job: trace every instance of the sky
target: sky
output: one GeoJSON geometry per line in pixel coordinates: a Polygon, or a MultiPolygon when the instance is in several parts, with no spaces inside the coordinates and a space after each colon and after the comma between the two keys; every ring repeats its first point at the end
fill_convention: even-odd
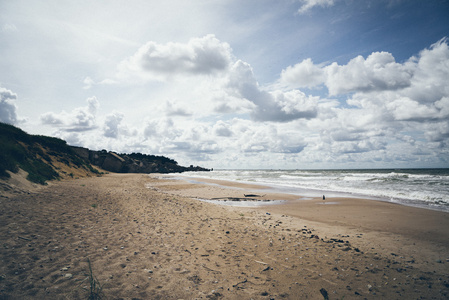
{"type": "Polygon", "coordinates": [[[196,165],[218,169],[306,169],[363,168],[420,168],[449,167],[449,0],[190,0],[145,1],[141,0],[43,0],[0,0],[0,121],[14,125],[29,133],[59,137],[74,145],[96,150],[104,149],[121,153],[137,152],[171,157],[183,165],[196,165]]]}

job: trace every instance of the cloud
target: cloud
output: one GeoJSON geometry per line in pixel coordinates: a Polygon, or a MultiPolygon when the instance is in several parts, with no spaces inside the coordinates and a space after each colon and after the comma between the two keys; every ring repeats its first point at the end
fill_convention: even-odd
{"type": "Polygon", "coordinates": [[[325,79],[324,74],[324,70],[318,66],[313,64],[312,60],[309,58],[293,66],[290,66],[286,69],[282,71],[280,81],[291,88],[307,87],[310,88],[324,83],[325,79]]]}
{"type": "Polygon", "coordinates": [[[173,101],[166,101],[164,105],[163,110],[167,116],[180,116],[185,117],[190,116],[193,114],[189,110],[185,108],[180,106],[180,104],[173,101]]]}
{"type": "Polygon", "coordinates": [[[181,135],[181,131],[175,128],[175,124],[171,118],[159,118],[161,119],[148,120],[145,124],[143,133],[145,138],[157,140],[159,137],[161,141],[162,140],[168,139],[172,140],[176,138],[181,135]]]}
{"type": "Polygon", "coordinates": [[[449,48],[447,38],[443,38],[436,43],[431,45],[428,49],[422,50],[417,58],[413,57],[409,60],[415,65],[415,70],[411,82],[411,86],[404,91],[405,95],[421,103],[430,103],[439,100],[445,96],[449,96],[449,87],[447,83],[447,79],[449,75],[449,48]]]}
{"type": "Polygon", "coordinates": [[[226,123],[222,121],[218,121],[213,127],[213,130],[216,136],[223,137],[229,137],[233,135],[233,133],[232,131],[226,123]]]}
{"type": "Polygon", "coordinates": [[[334,5],[335,0],[302,0],[303,5],[301,7],[298,11],[298,13],[302,14],[307,12],[313,8],[313,7],[318,6],[325,7],[329,7],[334,5]]]}
{"type": "Polygon", "coordinates": [[[96,120],[96,115],[99,104],[98,100],[94,97],[91,97],[86,100],[88,106],[76,108],[72,111],[68,113],[64,111],[60,113],[49,112],[41,115],[40,117],[41,123],[45,125],[49,125],[53,127],[57,127],[64,131],[70,131],[79,132],[91,130],[95,129],[97,127],[96,120]]]}
{"type": "Polygon", "coordinates": [[[394,58],[390,53],[384,52],[374,52],[365,59],[361,56],[352,59],[345,65],[339,65],[335,62],[330,65],[323,67],[316,65],[309,59],[307,59],[298,64],[289,67],[282,71],[280,80],[281,84],[291,87],[314,87],[324,83],[328,89],[330,95],[338,95],[353,92],[364,92],[402,89],[406,87],[410,86],[415,68],[414,64],[408,62],[404,64],[396,63],[394,58]]]}
{"type": "Polygon", "coordinates": [[[124,117],[123,113],[115,112],[111,114],[106,116],[106,119],[103,128],[103,133],[105,137],[114,138],[118,138],[119,132],[119,127],[124,117]]]}
{"type": "MultiPolygon", "coordinates": [[[[284,167],[370,167],[409,161],[419,162],[444,160],[449,144],[449,92],[445,79],[449,77],[449,51],[446,40],[441,40],[408,60],[398,63],[391,53],[383,52],[374,52],[366,57],[358,56],[343,64],[314,64],[311,59],[306,59],[284,70],[276,84],[260,86],[249,63],[237,60],[224,69],[212,72],[213,76],[193,76],[201,73],[181,71],[188,78],[167,83],[146,83],[157,88],[163,86],[169,93],[159,92],[153,96],[154,102],[145,104],[152,108],[145,120],[131,120],[132,124],[126,124],[124,114],[114,111],[102,116],[98,111],[98,101],[91,97],[86,106],[67,112],[42,114],[41,121],[58,129],[58,134],[70,142],[96,149],[108,149],[120,152],[140,152],[170,156],[183,165],[198,164],[216,168],[223,167],[231,168],[284,167]],[[297,88],[307,87],[312,93],[328,89],[330,97],[321,92],[319,98],[297,88]]],[[[95,84],[94,80],[86,80],[86,85],[95,84]]],[[[141,71],[155,75],[154,71],[141,71]]],[[[165,78],[172,76],[162,72],[165,78]]]]}
{"type": "Polygon", "coordinates": [[[413,73],[413,66],[407,63],[403,64],[396,63],[394,58],[390,53],[384,52],[374,52],[365,60],[361,55],[349,61],[347,65],[339,66],[336,62],[325,68],[327,74],[326,85],[328,87],[330,95],[335,95],[358,91],[369,92],[369,91],[398,90],[410,86],[413,73]]]}
{"type": "Polygon", "coordinates": [[[90,89],[95,83],[95,81],[89,77],[86,77],[83,81],[84,85],[83,89],[90,89]]]}
{"type": "Polygon", "coordinates": [[[286,92],[278,91],[268,92],[261,89],[258,83],[255,79],[251,66],[249,64],[239,60],[233,66],[230,72],[226,87],[231,96],[241,97],[252,102],[255,106],[251,114],[252,118],[256,121],[288,122],[294,120],[304,118],[313,118],[317,114],[315,106],[316,97],[308,97],[303,93],[297,90],[286,92]]]}
{"type": "Polygon", "coordinates": [[[179,75],[209,75],[226,70],[230,65],[232,56],[230,46],[226,43],[220,41],[215,36],[210,34],[200,38],[192,38],[189,42],[184,44],[171,42],[166,44],[161,44],[151,41],[140,47],[134,55],[121,62],[119,66],[119,70],[120,76],[138,76],[149,79],[158,80],[165,80],[168,78],[179,75]]]}
{"type": "Polygon", "coordinates": [[[309,58],[293,66],[288,67],[282,71],[279,83],[290,88],[303,87],[317,87],[324,83],[331,96],[342,95],[350,93],[362,93],[392,91],[402,93],[419,102],[430,102],[439,100],[445,95],[449,95],[449,89],[445,80],[449,74],[449,48],[445,37],[427,49],[422,50],[418,57],[412,57],[403,63],[397,63],[392,54],[385,52],[374,52],[365,59],[361,56],[354,57],[345,65],[340,65],[335,62],[327,66],[315,65],[309,58]]]}
{"type": "Polygon", "coordinates": [[[16,114],[17,108],[15,104],[15,100],[17,99],[17,95],[11,91],[2,87],[0,87],[0,122],[11,124],[16,124],[18,121],[17,112],[16,114]]]}
{"type": "Polygon", "coordinates": [[[95,82],[93,79],[88,76],[83,80],[84,87],[83,85],[83,89],[89,89],[96,85],[112,85],[117,83],[118,82],[112,79],[105,79],[99,82],[95,82]]]}
{"type": "Polygon", "coordinates": [[[432,104],[428,105],[422,104],[409,98],[401,98],[397,99],[390,103],[387,103],[386,106],[392,113],[395,119],[399,121],[407,121],[426,122],[443,119],[449,119],[449,97],[445,97],[432,104]]]}

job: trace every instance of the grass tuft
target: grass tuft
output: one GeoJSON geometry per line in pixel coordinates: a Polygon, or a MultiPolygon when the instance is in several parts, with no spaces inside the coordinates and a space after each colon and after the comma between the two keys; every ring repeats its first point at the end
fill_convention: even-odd
{"type": "Polygon", "coordinates": [[[101,300],[103,297],[103,293],[102,289],[103,289],[102,285],[99,282],[97,278],[93,273],[91,263],[89,257],[88,259],[89,273],[89,277],[88,277],[90,285],[90,289],[89,294],[87,299],[90,300],[101,300]]]}

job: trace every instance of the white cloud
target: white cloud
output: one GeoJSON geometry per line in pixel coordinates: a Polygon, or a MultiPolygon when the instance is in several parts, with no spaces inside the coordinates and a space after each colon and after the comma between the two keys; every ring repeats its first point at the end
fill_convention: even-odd
{"type": "Polygon", "coordinates": [[[449,51],[446,37],[434,44],[428,49],[421,51],[419,57],[413,57],[403,63],[397,63],[392,54],[385,52],[374,52],[365,59],[361,56],[354,57],[345,65],[339,65],[335,62],[326,66],[315,65],[311,60],[307,59],[296,65],[288,67],[281,72],[280,84],[291,87],[315,87],[325,83],[330,95],[339,95],[358,92],[363,93],[389,91],[396,91],[406,94],[410,94],[410,98],[415,99],[419,102],[434,101],[439,100],[443,96],[449,94],[449,89],[446,79],[449,75],[449,51]]]}
{"type": "MultiPolygon", "coordinates": [[[[345,65],[331,64],[327,66],[311,65],[311,61],[305,61],[283,71],[280,82],[292,85],[304,85],[304,78],[311,68],[317,73],[317,67],[325,73],[324,82],[330,95],[347,95],[346,103],[351,107],[343,108],[318,106],[318,117],[307,122],[311,132],[320,132],[320,137],[315,143],[323,142],[333,146],[324,152],[338,153],[350,156],[356,161],[363,156],[354,157],[364,152],[363,157],[381,157],[384,162],[388,159],[406,159],[413,160],[413,155],[424,155],[428,152],[430,156],[443,155],[440,149],[449,146],[449,87],[447,83],[449,76],[449,47],[446,39],[442,39],[403,63],[397,63],[391,54],[384,52],[374,52],[365,59],[359,56],[351,60],[345,65]],[[415,149],[402,157],[393,155],[392,149],[397,149],[400,144],[403,149],[415,149]],[[415,151],[419,140],[421,151],[415,151]],[[397,143],[396,147],[386,146],[397,143]]],[[[316,85],[320,84],[318,79],[316,85]]]]}
{"type": "Polygon", "coordinates": [[[168,139],[172,140],[181,135],[181,131],[175,128],[175,124],[171,118],[159,118],[161,119],[151,120],[147,121],[145,124],[143,133],[145,138],[157,141],[159,137],[161,141],[168,139]]]}
{"type": "Polygon", "coordinates": [[[83,81],[84,85],[83,89],[90,89],[95,83],[95,82],[92,78],[88,77],[86,77],[83,81]]]}
{"type": "Polygon", "coordinates": [[[2,87],[0,87],[0,122],[11,124],[16,124],[18,121],[17,112],[16,114],[17,108],[17,107],[15,103],[16,98],[17,100],[17,95],[11,91],[2,87]]]}
{"type": "Polygon", "coordinates": [[[162,80],[175,76],[188,74],[193,75],[209,75],[226,70],[231,62],[232,55],[230,46],[226,43],[220,41],[213,35],[207,35],[201,38],[192,38],[187,44],[175,43],[159,44],[155,42],[151,41],[140,47],[134,55],[121,62],[119,66],[119,76],[123,77],[134,76],[142,77],[147,79],[162,80]]]}
{"type": "Polygon", "coordinates": [[[374,52],[365,59],[361,56],[354,58],[347,65],[339,66],[336,62],[325,68],[327,75],[326,82],[330,95],[335,95],[358,91],[369,92],[369,91],[398,90],[410,86],[413,72],[413,66],[407,63],[403,64],[396,63],[393,56],[389,53],[383,52],[374,52]]]}
{"type": "Polygon", "coordinates": [[[251,66],[243,61],[237,61],[231,69],[226,87],[231,96],[240,97],[248,100],[253,103],[255,107],[251,114],[253,119],[257,121],[289,122],[296,119],[307,118],[312,118],[316,116],[315,103],[317,99],[312,97],[307,97],[304,93],[297,91],[284,92],[280,91],[268,92],[261,89],[257,81],[255,80],[251,66]]]}
{"type": "Polygon", "coordinates": [[[325,7],[329,7],[334,5],[335,0],[302,0],[300,1],[304,4],[301,7],[298,11],[298,13],[302,14],[307,12],[313,8],[313,7],[318,6],[325,7]]]}
{"type": "Polygon", "coordinates": [[[318,66],[313,64],[312,59],[308,58],[297,64],[296,65],[287,67],[286,69],[282,71],[280,81],[282,84],[286,85],[291,88],[312,87],[319,85],[323,83],[325,79],[324,74],[324,70],[318,66]]]}
{"type": "Polygon", "coordinates": [[[178,103],[173,101],[166,101],[163,108],[163,112],[168,116],[180,116],[185,117],[190,116],[193,114],[187,108],[183,107],[178,103]]]}
{"type": "MultiPolygon", "coordinates": [[[[185,76],[169,82],[147,82],[144,86],[135,87],[120,99],[133,99],[133,105],[139,110],[140,118],[134,118],[130,110],[99,111],[97,98],[89,98],[86,106],[73,109],[69,112],[47,113],[41,116],[42,122],[58,130],[57,134],[72,144],[87,146],[93,149],[106,149],[121,152],[140,152],[169,156],[184,164],[198,164],[210,167],[288,167],[372,167],[397,161],[424,160],[434,161],[445,154],[443,149],[449,146],[449,91],[445,80],[449,75],[447,42],[443,40],[424,50],[415,57],[402,63],[397,63],[391,53],[375,52],[365,58],[359,56],[342,65],[335,64],[315,64],[309,58],[283,71],[277,84],[260,86],[249,63],[229,58],[227,67],[219,69],[208,68],[214,76],[190,76],[205,73],[169,66],[165,71],[142,69],[136,75],[148,74],[165,79],[171,76],[185,76]],[[327,89],[330,95],[339,95],[339,100],[314,96],[294,88],[307,86],[312,92],[327,89]],[[162,92],[146,95],[148,86],[164,87],[162,92]],[[133,92],[143,90],[138,98],[133,92]]],[[[94,80],[86,77],[85,86],[98,85],[94,80]]],[[[171,54],[171,58],[180,61],[180,55],[171,54]]]]}
{"type": "Polygon", "coordinates": [[[97,128],[96,119],[96,115],[99,104],[98,100],[94,97],[91,97],[86,100],[88,106],[76,108],[70,112],[63,111],[60,113],[48,112],[41,115],[40,118],[42,124],[60,128],[61,130],[78,132],[91,130],[97,128]]]}
{"type": "Polygon", "coordinates": [[[111,114],[106,116],[106,118],[103,129],[104,135],[106,137],[114,138],[118,138],[120,125],[124,117],[123,113],[115,112],[111,114]]]}
{"type": "Polygon", "coordinates": [[[105,79],[99,82],[95,82],[93,79],[88,76],[83,80],[84,87],[83,85],[83,89],[89,89],[96,85],[111,85],[119,83],[115,80],[111,79],[105,79]]]}
{"type": "Polygon", "coordinates": [[[410,86],[415,64],[410,63],[400,64],[395,62],[394,58],[390,53],[384,52],[374,52],[365,59],[361,56],[352,59],[345,65],[339,65],[335,62],[330,65],[323,67],[316,65],[309,59],[307,59],[298,64],[289,67],[282,71],[280,83],[292,87],[314,87],[324,83],[328,89],[330,95],[336,95],[359,91],[363,92],[401,89],[410,86]]]}
{"type": "Polygon", "coordinates": [[[437,101],[445,96],[449,96],[449,86],[447,83],[447,78],[449,78],[449,48],[447,38],[443,38],[428,49],[425,49],[419,53],[417,58],[413,57],[410,61],[415,64],[415,71],[412,78],[410,88],[403,91],[405,95],[421,103],[429,103],[437,101]]]}
{"type": "Polygon", "coordinates": [[[233,135],[233,133],[232,131],[226,123],[220,120],[213,126],[213,130],[216,136],[223,137],[229,137],[233,135]]]}

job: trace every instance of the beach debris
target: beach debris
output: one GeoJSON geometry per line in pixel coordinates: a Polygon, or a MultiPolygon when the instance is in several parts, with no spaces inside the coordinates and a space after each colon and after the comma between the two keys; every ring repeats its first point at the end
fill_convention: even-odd
{"type": "Polygon", "coordinates": [[[321,287],[320,292],[322,295],[324,299],[324,300],[328,300],[329,299],[327,290],[323,288],[322,289],[321,287]]]}
{"type": "Polygon", "coordinates": [[[334,238],[331,238],[330,240],[337,243],[345,243],[343,240],[334,238]]]}
{"type": "Polygon", "coordinates": [[[64,277],[68,279],[72,278],[74,276],[70,273],[67,273],[67,275],[66,273],[64,277]]]}
{"type": "Polygon", "coordinates": [[[209,295],[206,296],[207,299],[215,300],[220,299],[223,295],[215,290],[212,290],[209,295]]]}
{"type": "Polygon", "coordinates": [[[267,263],[260,261],[255,260],[255,262],[266,265],[269,265],[267,263]]]}
{"type": "Polygon", "coordinates": [[[200,284],[202,280],[198,275],[194,275],[186,278],[196,284],[200,284]]]}
{"type": "Polygon", "coordinates": [[[202,266],[207,270],[217,274],[222,274],[222,272],[220,271],[214,270],[208,267],[203,264],[202,266]]]}
{"type": "Polygon", "coordinates": [[[242,287],[238,287],[238,285],[243,284],[249,281],[245,278],[246,279],[242,281],[237,283],[238,284],[233,285],[233,287],[236,287],[240,288],[242,287]]]}

